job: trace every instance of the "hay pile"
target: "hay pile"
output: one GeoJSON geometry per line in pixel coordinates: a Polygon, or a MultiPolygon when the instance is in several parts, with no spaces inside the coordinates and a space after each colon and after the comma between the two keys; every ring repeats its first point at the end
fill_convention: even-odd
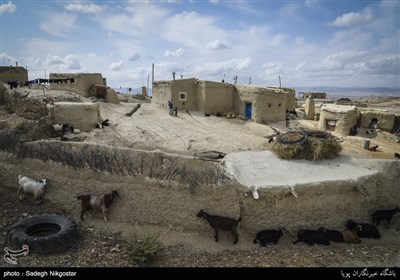
{"type": "Polygon", "coordinates": [[[329,158],[334,158],[338,156],[342,148],[338,142],[332,138],[324,139],[312,137],[308,137],[304,143],[292,144],[284,144],[274,143],[272,150],[279,158],[284,159],[304,159],[313,161],[318,160],[329,158]]]}

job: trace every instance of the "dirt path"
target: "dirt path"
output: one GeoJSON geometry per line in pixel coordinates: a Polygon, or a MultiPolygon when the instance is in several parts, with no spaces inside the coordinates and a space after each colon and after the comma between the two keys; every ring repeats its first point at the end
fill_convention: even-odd
{"type": "MultiPolygon", "coordinates": [[[[295,233],[291,233],[282,238],[277,245],[263,247],[253,244],[253,236],[242,234],[239,227],[240,240],[237,245],[232,245],[232,237],[224,233],[220,233],[220,243],[214,243],[212,229],[206,234],[150,225],[130,225],[111,221],[107,224],[102,221],[101,217],[95,217],[82,223],[76,217],[72,217],[78,224],[78,241],[66,253],[43,256],[39,255],[31,255],[20,257],[18,267],[74,266],[79,267],[131,267],[136,265],[129,257],[126,241],[132,232],[144,235],[160,233],[160,240],[163,244],[163,249],[154,259],[149,266],[160,267],[338,267],[354,266],[361,267],[377,266],[382,267],[400,267],[400,235],[394,235],[394,229],[384,225],[380,227],[382,239],[378,240],[363,239],[362,244],[333,244],[329,246],[309,246],[303,243],[291,244],[295,239],[295,233]]],[[[19,201],[17,193],[10,189],[0,186],[0,195],[3,199],[0,205],[1,221],[0,230],[2,245],[6,240],[6,228],[20,219],[28,216],[49,213],[57,213],[71,216],[49,202],[39,207],[35,205],[33,199],[27,199],[23,202],[19,201]]],[[[2,259],[0,266],[7,267],[13,267],[2,259]]]]}

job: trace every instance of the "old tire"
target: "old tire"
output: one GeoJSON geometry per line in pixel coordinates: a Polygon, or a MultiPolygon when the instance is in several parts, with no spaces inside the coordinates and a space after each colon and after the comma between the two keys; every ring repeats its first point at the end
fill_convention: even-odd
{"type": "Polygon", "coordinates": [[[291,131],[293,132],[288,132],[283,134],[278,137],[277,138],[276,140],[278,144],[290,145],[299,144],[299,145],[304,144],[307,140],[307,134],[302,131],[291,131]],[[296,140],[289,140],[287,139],[292,139],[294,138],[296,140]]]}
{"type": "Polygon", "coordinates": [[[309,131],[305,130],[303,131],[307,136],[308,137],[313,137],[322,139],[326,139],[329,138],[329,134],[327,132],[323,131],[309,131]]]}
{"type": "Polygon", "coordinates": [[[7,242],[10,247],[17,250],[21,249],[24,244],[28,244],[30,253],[47,254],[66,251],[76,240],[77,236],[77,231],[75,222],[63,216],[57,215],[50,215],[46,214],[22,219],[9,227],[7,234],[7,242]]]}

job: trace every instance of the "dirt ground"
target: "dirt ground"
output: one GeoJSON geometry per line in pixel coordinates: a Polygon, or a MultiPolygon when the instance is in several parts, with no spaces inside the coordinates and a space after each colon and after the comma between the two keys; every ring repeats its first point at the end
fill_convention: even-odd
{"type": "MultiPolygon", "coordinates": [[[[157,104],[142,103],[138,111],[130,117],[125,116],[126,112],[130,111],[134,105],[130,103],[123,103],[119,105],[107,103],[101,103],[101,114],[104,119],[110,119],[111,126],[100,129],[95,129],[91,132],[82,134],[88,137],[84,141],[102,144],[124,146],[133,148],[154,150],[158,149],[191,155],[203,151],[215,150],[226,153],[231,153],[243,151],[258,151],[269,150],[271,146],[268,142],[269,138],[277,134],[299,129],[313,129],[318,130],[318,122],[297,118],[290,121],[288,126],[284,121],[267,125],[257,124],[252,122],[213,116],[205,117],[201,112],[179,112],[177,117],[168,115],[167,109],[160,108],[157,104]]],[[[361,158],[394,159],[394,153],[400,151],[400,144],[396,143],[396,137],[391,133],[379,130],[375,138],[371,139],[370,146],[379,146],[376,152],[371,152],[362,148],[364,140],[371,137],[365,134],[365,129],[360,129],[360,133],[356,136],[342,136],[335,133],[331,133],[341,139],[343,149],[341,154],[361,158]]],[[[400,105],[397,110],[400,114],[400,105]]]]}
{"type": "MultiPolygon", "coordinates": [[[[240,239],[237,245],[231,245],[231,237],[221,232],[219,244],[214,242],[212,227],[206,236],[197,232],[179,231],[164,227],[128,225],[111,221],[107,224],[97,217],[81,222],[74,218],[78,223],[78,240],[74,246],[65,253],[46,256],[31,255],[20,257],[18,266],[74,266],[78,267],[125,266],[136,265],[129,257],[126,241],[132,231],[144,234],[160,233],[160,241],[164,244],[164,248],[149,265],[156,267],[327,267],[378,266],[385,267],[400,266],[400,235],[395,235],[395,229],[384,224],[378,227],[384,237],[380,240],[363,239],[362,244],[333,244],[329,246],[309,246],[303,243],[293,244],[296,233],[292,232],[281,239],[278,245],[263,247],[252,243],[254,236],[239,233],[240,239]]],[[[317,122],[299,119],[291,120],[289,127],[284,123],[275,123],[270,127],[240,120],[229,120],[217,116],[206,117],[199,112],[178,112],[178,117],[169,116],[167,110],[151,103],[142,103],[140,109],[130,117],[125,115],[136,104],[129,103],[113,104],[101,102],[101,116],[110,120],[111,125],[102,129],[95,129],[88,133],[82,133],[88,142],[150,150],[157,149],[185,154],[193,154],[203,151],[215,150],[226,153],[245,151],[260,151],[269,149],[268,138],[279,132],[283,133],[290,129],[305,128],[317,128],[317,122]]],[[[7,227],[23,217],[46,213],[59,213],[69,216],[70,214],[50,203],[37,207],[32,200],[19,201],[17,193],[0,185],[1,239],[5,241],[7,227]]],[[[378,152],[372,152],[362,149],[364,138],[359,136],[349,136],[341,138],[343,150],[341,154],[362,158],[370,158],[393,159],[393,153],[400,151],[400,144],[396,143],[394,135],[386,132],[378,132],[377,137],[372,139],[371,145],[379,145],[378,152]]],[[[0,121],[5,121],[10,127],[22,121],[18,116],[8,114],[0,109],[0,121]]],[[[0,266],[11,266],[2,260],[0,266]]],[[[386,102],[385,106],[394,105],[386,102]]],[[[400,219],[400,213],[395,218],[400,219]]]]}
{"type": "MultiPolygon", "coordinates": [[[[310,246],[304,243],[292,244],[296,239],[294,233],[290,233],[280,239],[279,244],[262,247],[252,243],[254,237],[241,234],[239,229],[239,243],[233,246],[231,236],[221,232],[219,244],[214,242],[212,228],[206,236],[193,232],[172,231],[171,229],[154,226],[129,226],[111,221],[107,224],[97,217],[81,222],[74,218],[78,226],[78,240],[66,253],[47,255],[30,255],[18,257],[18,265],[11,265],[1,260],[0,267],[46,267],[50,266],[77,267],[132,267],[137,264],[129,257],[129,252],[126,245],[131,233],[135,232],[142,235],[153,234],[160,234],[159,240],[163,243],[163,248],[148,265],[152,267],[400,267],[400,235],[395,235],[393,227],[383,224],[379,229],[383,237],[379,240],[363,239],[361,244],[346,244],[334,243],[329,246],[318,245],[310,246]]],[[[56,213],[70,217],[70,215],[49,202],[38,207],[30,198],[20,202],[16,193],[7,188],[0,187],[0,195],[2,199],[0,206],[1,219],[0,230],[1,238],[3,245],[6,240],[7,227],[24,217],[47,213],[51,214],[56,213]]]]}

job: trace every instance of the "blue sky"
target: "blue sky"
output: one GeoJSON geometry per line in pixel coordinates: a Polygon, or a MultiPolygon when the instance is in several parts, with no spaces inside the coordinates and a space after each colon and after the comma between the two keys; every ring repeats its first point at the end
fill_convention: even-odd
{"type": "Polygon", "coordinates": [[[353,86],[372,87],[386,86],[400,88],[400,1],[394,0],[379,1],[357,0],[229,1],[215,0],[205,1],[60,1],[2,0],[0,8],[1,20],[1,47],[0,51],[1,65],[16,64],[29,67],[29,77],[33,79],[54,72],[101,72],[111,87],[139,87],[146,84],[151,71],[151,64],[155,63],[155,81],[172,79],[172,72],[176,72],[177,78],[181,76],[217,81],[225,78],[230,83],[237,74],[239,84],[247,84],[250,76],[252,84],[277,86],[281,75],[282,86],[299,87],[330,86],[349,87],[353,86]]]}

